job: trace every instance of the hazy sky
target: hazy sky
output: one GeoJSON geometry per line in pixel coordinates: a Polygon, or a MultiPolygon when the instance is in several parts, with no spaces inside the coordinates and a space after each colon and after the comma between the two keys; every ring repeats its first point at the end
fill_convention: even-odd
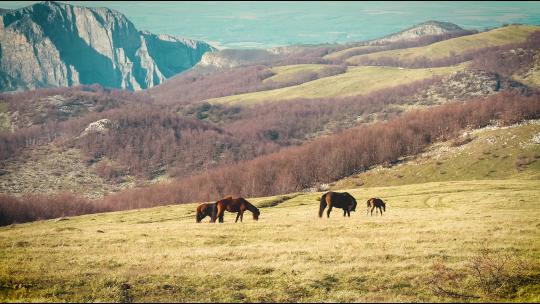
{"type": "MultiPolygon", "coordinates": [[[[435,20],[452,22],[469,29],[482,29],[499,26],[505,23],[523,23],[540,25],[540,2],[460,2],[456,1],[444,2],[245,2],[185,2],[109,1],[64,1],[73,4],[87,6],[103,6],[123,12],[138,29],[208,41],[216,46],[233,48],[244,47],[267,47],[299,43],[325,43],[358,41],[376,38],[428,20],[435,20]]],[[[0,3],[1,8],[17,8],[32,4],[37,1],[9,1],[0,3]]]]}

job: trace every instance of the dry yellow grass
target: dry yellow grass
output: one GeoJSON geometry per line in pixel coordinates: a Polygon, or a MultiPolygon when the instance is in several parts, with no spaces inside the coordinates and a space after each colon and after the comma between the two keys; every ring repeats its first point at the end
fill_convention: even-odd
{"type": "MultiPolygon", "coordinates": [[[[437,292],[429,283],[440,278],[440,272],[461,274],[457,293],[492,301],[539,301],[540,221],[540,185],[538,181],[504,180],[498,181],[443,182],[403,186],[349,190],[359,201],[358,211],[349,218],[343,218],[340,209],[335,209],[329,219],[317,217],[319,193],[298,194],[276,206],[261,209],[261,219],[256,223],[247,215],[242,223],[234,224],[234,214],[227,213],[224,224],[195,224],[193,204],[76,217],[61,221],[50,220],[0,228],[0,300],[5,302],[18,301],[68,301],[72,302],[135,301],[305,302],[398,301],[465,301],[477,299],[451,297],[437,292]],[[507,293],[486,294],[470,271],[470,264],[476,254],[486,246],[498,254],[511,253],[524,267],[509,272],[517,281],[507,293]],[[371,196],[379,196],[388,203],[387,212],[382,216],[365,216],[364,201],[371,196]]],[[[274,198],[260,198],[251,202],[268,206],[274,198]]]]}

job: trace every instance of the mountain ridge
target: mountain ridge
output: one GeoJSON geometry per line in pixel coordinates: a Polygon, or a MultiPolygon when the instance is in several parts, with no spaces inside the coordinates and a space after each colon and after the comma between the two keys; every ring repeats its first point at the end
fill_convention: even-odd
{"type": "Polygon", "coordinates": [[[51,1],[45,1],[18,9],[3,12],[0,16],[0,40],[1,44],[0,63],[0,90],[5,91],[60,86],[71,86],[96,83],[108,87],[133,90],[140,90],[162,83],[165,79],[190,68],[198,62],[204,53],[215,49],[207,43],[188,39],[139,31],[132,22],[119,12],[104,7],[90,8],[51,1]],[[166,53],[158,55],[161,50],[166,53]]]}

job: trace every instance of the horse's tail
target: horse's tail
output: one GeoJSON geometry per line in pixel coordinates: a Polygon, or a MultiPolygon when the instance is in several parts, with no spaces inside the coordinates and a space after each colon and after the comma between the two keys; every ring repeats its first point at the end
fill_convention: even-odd
{"type": "Polygon", "coordinates": [[[325,209],[327,205],[326,200],[326,196],[328,193],[324,194],[323,194],[320,200],[320,206],[319,213],[319,217],[322,217],[323,215],[324,209],[325,209]]]}

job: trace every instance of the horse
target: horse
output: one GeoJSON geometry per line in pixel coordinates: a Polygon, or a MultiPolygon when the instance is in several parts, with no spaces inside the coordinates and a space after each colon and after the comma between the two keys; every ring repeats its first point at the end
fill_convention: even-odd
{"type": "MultiPolygon", "coordinates": [[[[367,216],[369,213],[371,207],[371,216],[372,214],[374,209],[377,208],[382,216],[383,210],[385,213],[385,209],[386,205],[380,198],[370,198],[367,202],[367,216]]],[[[376,213],[377,215],[377,210],[376,213]]]]}
{"type": "Polygon", "coordinates": [[[328,205],[327,217],[329,218],[330,213],[333,207],[340,208],[344,209],[344,216],[350,217],[350,212],[355,210],[357,203],[353,196],[346,192],[342,193],[336,192],[328,192],[323,194],[320,201],[319,217],[322,217],[325,209],[328,205]]]}
{"type": "Polygon", "coordinates": [[[214,215],[214,221],[218,218],[220,223],[224,223],[223,222],[224,211],[233,212],[237,212],[237,216],[235,222],[236,223],[240,217],[241,223],[243,220],[243,214],[245,210],[250,210],[253,214],[253,218],[256,222],[258,220],[260,213],[259,209],[257,208],[242,197],[238,198],[233,198],[230,196],[215,202],[217,211],[214,215]]]}
{"type": "Polygon", "coordinates": [[[211,217],[210,218],[210,223],[215,222],[215,220],[216,204],[214,203],[203,203],[197,207],[196,214],[196,222],[199,223],[207,216],[211,217]]]}

